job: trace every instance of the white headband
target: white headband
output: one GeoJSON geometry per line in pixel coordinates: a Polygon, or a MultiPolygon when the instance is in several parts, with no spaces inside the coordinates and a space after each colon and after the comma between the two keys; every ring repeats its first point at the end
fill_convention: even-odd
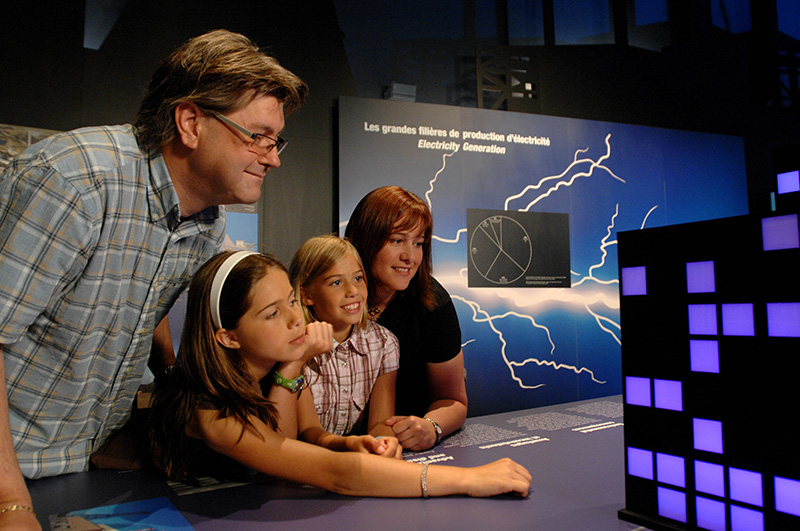
{"type": "Polygon", "coordinates": [[[222,328],[219,305],[222,288],[230,272],[240,261],[248,256],[253,255],[258,253],[250,251],[238,251],[227,258],[218,269],[212,282],[210,300],[210,306],[212,321],[216,329],[222,328]]]}

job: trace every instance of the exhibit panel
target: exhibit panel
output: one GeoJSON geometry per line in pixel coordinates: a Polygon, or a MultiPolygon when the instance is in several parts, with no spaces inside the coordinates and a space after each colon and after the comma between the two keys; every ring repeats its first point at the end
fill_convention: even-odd
{"type": "Polygon", "coordinates": [[[800,370],[800,286],[796,273],[800,267],[800,228],[798,224],[797,192],[779,198],[776,210],[765,216],[752,215],[620,233],[619,238],[619,261],[621,284],[622,363],[624,386],[626,477],[626,507],[619,516],[659,529],[774,530],[800,529],[800,465],[793,425],[797,400],[796,376],[800,370]]]}
{"type": "Polygon", "coordinates": [[[620,231],[747,214],[747,192],[742,138],[540,115],[405,102],[345,97],[339,100],[339,230],[342,235],[354,206],[367,192],[384,185],[401,185],[428,203],[434,215],[433,255],[435,276],[452,295],[460,319],[471,416],[621,394],[619,298],[616,235],[620,231]]]}
{"type": "Polygon", "coordinates": [[[529,494],[523,497],[513,494],[484,498],[460,496],[390,499],[337,495],[312,486],[260,476],[250,483],[229,483],[202,477],[194,484],[165,481],[144,471],[98,470],[27,481],[42,528],[66,529],[65,518],[89,520],[97,530],[101,524],[122,530],[160,529],[165,530],[257,530],[277,528],[289,530],[330,529],[472,529],[562,531],[599,529],[605,531],[642,531],[641,526],[618,519],[617,512],[623,505],[623,432],[621,395],[540,408],[469,418],[464,427],[427,452],[405,452],[405,461],[434,465],[479,466],[507,456],[527,468],[533,477],[529,494]]]}

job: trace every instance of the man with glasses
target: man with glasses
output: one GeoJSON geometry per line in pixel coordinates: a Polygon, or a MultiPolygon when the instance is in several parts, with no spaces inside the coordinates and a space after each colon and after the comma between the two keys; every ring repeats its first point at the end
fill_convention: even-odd
{"type": "Polygon", "coordinates": [[[12,162],[0,177],[0,467],[0,526],[37,527],[24,479],[87,470],[90,457],[128,419],[134,397],[152,350],[156,368],[175,362],[165,316],[195,270],[219,250],[225,226],[223,205],[258,201],[266,171],[280,164],[284,118],[304,103],[308,86],[243,36],[220,29],[187,41],[157,67],[133,125],[86,128],[55,135],[33,146],[12,162]]]}

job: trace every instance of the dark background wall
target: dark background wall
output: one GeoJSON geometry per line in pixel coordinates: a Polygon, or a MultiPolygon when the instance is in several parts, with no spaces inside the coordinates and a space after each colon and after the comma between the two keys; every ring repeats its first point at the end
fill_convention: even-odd
{"type": "Polygon", "coordinates": [[[0,123],[62,130],[88,125],[132,122],[142,93],[157,62],[187,38],[218,27],[240,32],[272,51],[279,61],[307,81],[312,89],[307,107],[287,121],[286,135],[292,142],[265,186],[259,209],[262,216],[261,247],[286,261],[307,237],[335,230],[336,196],[336,102],[339,95],[381,98],[384,87],[393,81],[417,85],[417,102],[478,107],[476,49],[521,44],[536,80],[536,113],[739,135],[745,139],[751,212],[766,210],[774,185],[773,150],[800,142],[800,120],[796,109],[797,71],[791,64],[797,52],[797,41],[779,32],[777,2],[755,0],[749,8],[750,29],[740,32],[713,23],[712,10],[730,2],[665,0],[654,4],[666,6],[667,18],[648,24],[637,23],[636,9],[643,13],[642,0],[587,0],[577,4],[599,6],[601,26],[590,38],[565,37],[565,21],[581,21],[584,13],[559,11],[565,2],[542,0],[528,2],[464,0],[439,2],[337,1],[292,2],[131,0],[21,1],[0,16],[0,123]],[[95,28],[99,13],[108,15],[110,29],[98,49],[84,48],[84,35],[106,34],[95,28]],[[519,40],[516,28],[529,21],[531,38],[519,40]],[[781,79],[781,61],[791,63],[781,79]],[[521,3],[530,9],[516,11],[521,3]]]}
{"type": "Polygon", "coordinates": [[[184,40],[212,29],[223,28],[243,33],[273,53],[281,63],[304,79],[311,87],[310,99],[304,109],[287,121],[286,135],[292,143],[281,157],[283,166],[268,175],[259,207],[263,222],[260,231],[261,247],[288,261],[306,237],[333,230],[334,107],[339,94],[356,95],[332,2],[313,2],[313,7],[302,2],[271,2],[195,0],[191,2],[136,0],[115,3],[123,5],[115,24],[98,50],[84,48],[85,1],[71,1],[23,2],[0,17],[0,41],[3,45],[0,61],[0,123],[63,130],[82,126],[133,122],[144,89],[157,63],[184,40]]]}

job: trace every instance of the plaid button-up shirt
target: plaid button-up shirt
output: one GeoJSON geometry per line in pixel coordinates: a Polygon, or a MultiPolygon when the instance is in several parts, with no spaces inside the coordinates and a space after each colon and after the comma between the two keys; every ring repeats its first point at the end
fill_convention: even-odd
{"type": "Polygon", "coordinates": [[[322,426],[326,431],[339,435],[347,435],[352,433],[365,434],[367,427],[367,408],[374,384],[380,375],[397,370],[399,365],[399,347],[396,337],[385,328],[370,320],[364,329],[354,328],[349,338],[341,343],[335,344],[333,350],[316,358],[318,369],[313,363],[306,367],[306,374],[314,399],[315,406],[322,426]]]}
{"type": "Polygon", "coordinates": [[[91,453],[127,420],[135,393],[144,373],[152,342],[152,333],[199,266],[218,251],[225,228],[224,211],[214,207],[181,221],[177,195],[161,155],[150,159],[140,151],[130,126],[85,128],[56,135],[29,148],[0,175],[0,342],[5,360],[11,430],[22,474],[32,478],[86,470],[91,453]]]}

